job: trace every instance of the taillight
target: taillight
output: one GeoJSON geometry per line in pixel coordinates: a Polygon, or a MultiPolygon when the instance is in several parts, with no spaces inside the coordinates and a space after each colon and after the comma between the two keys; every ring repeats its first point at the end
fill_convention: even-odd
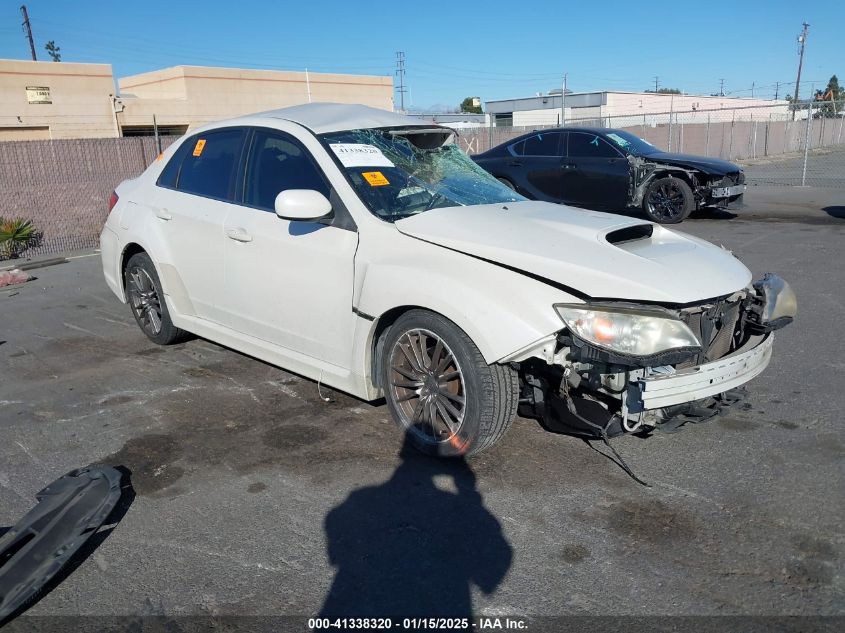
{"type": "Polygon", "coordinates": [[[109,211],[110,213],[114,207],[117,203],[119,199],[118,195],[113,191],[110,195],[108,203],[109,211]]]}

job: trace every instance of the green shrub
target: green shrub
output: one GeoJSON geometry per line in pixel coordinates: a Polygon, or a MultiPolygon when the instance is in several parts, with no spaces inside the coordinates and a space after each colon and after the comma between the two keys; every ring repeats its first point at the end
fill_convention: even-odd
{"type": "Polygon", "coordinates": [[[0,217],[0,259],[9,259],[18,258],[26,249],[36,247],[42,242],[43,234],[37,230],[32,221],[21,218],[7,219],[0,217]]]}

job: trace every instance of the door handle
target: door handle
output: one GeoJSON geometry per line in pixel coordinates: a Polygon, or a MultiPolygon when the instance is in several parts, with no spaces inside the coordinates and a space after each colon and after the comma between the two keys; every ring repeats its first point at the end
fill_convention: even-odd
{"type": "Polygon", "coordinates": [[[171,213],[167,209],[163,208],[155,208],[155,215],[160,219],[166,221],[170,221],[173,217],[171,213]]]}
{"type": "Polygon", "coordinates": [[[230,228],[226,230],[226,235],[231,239],[240,242],[251,242],[253,238],[245,229],[238,227],[234,228],[230,228]]]}
{"type": "Polygon", "coordinates": [[[508,164],[508,166],[522,166],[523,164],[522,162],[516,161],[510,161],[508,164]]]}

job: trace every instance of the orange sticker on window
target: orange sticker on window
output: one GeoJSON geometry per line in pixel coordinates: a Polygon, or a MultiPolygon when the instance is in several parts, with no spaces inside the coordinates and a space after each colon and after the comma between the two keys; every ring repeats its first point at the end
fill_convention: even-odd
{"type": "Polygon", "coordinates": [[[379,170],[374,172],[362,172],[362,175],[369,184],[369,185],[374,187],[381,186],[389,185],[390,184],[386,177],[379,170]]]}
{"type": "Polygon", "coordinates": [[[200,156],[203,150],[206,143],[206,139],[198,139],[198,140],[193,151],[193,156],[198,157],[200,156]]]}

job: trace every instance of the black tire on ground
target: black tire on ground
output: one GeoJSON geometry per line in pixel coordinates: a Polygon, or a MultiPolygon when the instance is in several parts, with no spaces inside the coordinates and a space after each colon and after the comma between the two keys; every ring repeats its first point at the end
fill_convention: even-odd
{"type": "Polygon", "coordinates": [[[150,340],[160,345],[168,345],[183,339],[187,333],[173,325],[164,297],[160,281],[152,261],[144,251],[132,256],[127,262],[123,273],[126,292],[130,307],[138,325],[150,340]]]}
{"type": "Polygon", "coordinates": [[[426,454],[447,457],[476,454],[488,448],[500,440],[516,415],[519,393],[517,372],[510,366],[487,363],[474,343],[459,327],[441,315],[423,310],[412,310],[399,317],[386,334],[381,360],[381,373],[386,402],[394,421],[406,434],[416,448],[426,454]]]}
{"type": "Polygon", "coordinates": [[[649,185],[642,202],[643,210],[650,220],[662,224],[674,224],[679,223],[686,219],[692,211],[695,203],[692,189],[683,179],[668,176],[657,179],[649,185]]]}
{"type": "Polygon", "coordinates": [[[498,181],[510,189],[515,191],[515,186],[508,179],[504,178],[497,178],[498,181]]]}

